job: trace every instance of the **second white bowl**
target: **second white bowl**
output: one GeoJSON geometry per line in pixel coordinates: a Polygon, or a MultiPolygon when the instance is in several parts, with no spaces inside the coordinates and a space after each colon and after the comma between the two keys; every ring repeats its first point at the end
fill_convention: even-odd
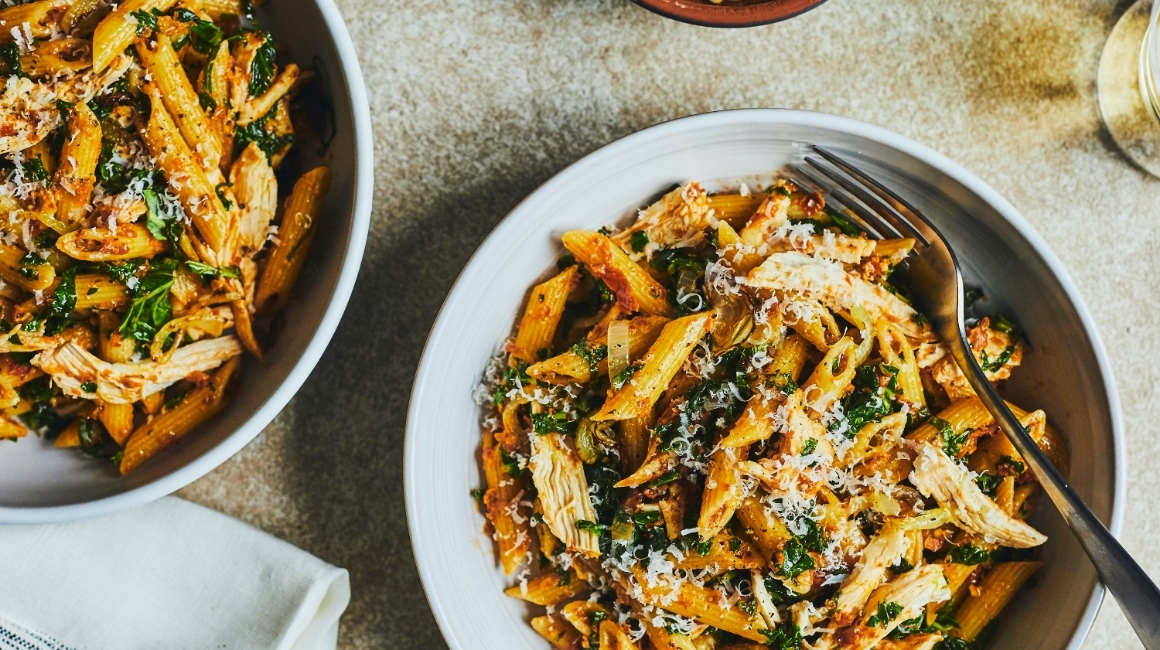
{"type": "MultiPolygon", "coordinates": [[[[902,136],[850,119],[808,112],[754,109],[695,116],[649,128],[608,145],[559,173],[520,204],[494,231],[471,259],[446,301],[429,338],[415,381],[408,418],[405,457],[406,499],[412,544],[427,595],[447,642],[457,650],[541,649],[550,647],[527,626],[529,608],[501,592],[507,585],[469,491],[482,483],[478,462],[480,412],[471,397],[485,364],[511,330],[529,286],[555,266],[562,231],[624,222],[635,210],[673,184],[694,180],[729,186],[761,179],[801,157],[801,143],[815,143],[852,153],[863,168],[910,199],[952,241],[970,284],[984,287],[997,308],[1018,318],[1033,348],[1006,391],[1012,400],[1026,407],[1042,408],[1065,436],[1072,454],[1071,484],[1099,517],[1119,530],[1123,489],[1120,409],[1106,354],[1075,286],[1049,248],[1008,202],[970,173],[934,151],[902,136]]],[[[1039,555],[1045,564],[1034,587],[1024,591],[1003,615],[995,650],[1056,650],[1079,647],[1104,595],[1095,572],[1064,523],[1045,500],[1032,523],[1050,537],[1039,555]]]]}

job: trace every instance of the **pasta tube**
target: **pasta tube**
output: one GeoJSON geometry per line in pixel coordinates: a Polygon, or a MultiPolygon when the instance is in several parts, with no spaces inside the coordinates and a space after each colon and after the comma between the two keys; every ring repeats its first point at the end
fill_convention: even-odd
{"type": "Polygon", "coordinates": [[[287,203],[283,219],[279,230],[278,241],[273,248],[258,281],[254,303],[260,314],[272,314],[282,310],[289,297],[289,293],[297,278],[310,247],[330,184],[330,171],[328,167],[319,167],[304,174],[298,180],[287,203]]]}
{"type": "Polygon", "coordinates": [[[68,117],[69,136],[65,140],[62,148],[60,165],[57,170],[55,180],[57,204],[56,218],[68,228],[76,227],[86,215],[95,182],[95,172],[100,154],[102,134],[100,123],[87,104],[77,103],[71,110],[68,117]]]}
{"type": "Polygon", "coordinates": [[[200,104],[198,96],[187,76],[169,38],[164,33],[155,33],[153,39],[141,39],[137,45],[137,52],[169,115],[178,128],[190,150],[205,171],[221,172],[218,168],[222,157],[222,147],[200,104]]]}
{"type": "Polygon", "coordinates": [[[623,420],[639,416],[650,410],[687,358],[696,344],[708,330],[713,318],[713,313],[700,313],[677,319],[667,324],[656,341],[645,355],[643,365],[629,381],[606,401],[599,412],[591,417],[594,421],[611,420],[623,420]]]}
{"type": "Polygon", "coordinates": [[[139,12],[150,13],[154,10],[161,12],[167,11],[175,4],[175,0],[126,0],[115,7],[97,26],[93,35],[93,73],[100,73],[137,38],[138,20],[132,15],[139,12]]]}
{"type": "Polygon", "coordinates": [[[562,240],[565,247],[597,278],[604,282],[616,297],[618,306],[624,313],[641,312],[654,315],[671,316],[673,309],[669,303],[667,290],[635,262],[617,245],[600,233],[576,230],[564,233],[562,240]]]}
{"type": "Polygon", "coordinates": [[[1002,610],[1011,600],[1022,586],[1041,566],[1042,562],[1008,562],[997,564],[990,569],[978,586],[980,596],[969,596],[956,610],[956,617],[959,623],[961,638],[972,642],[978,635],[1002,610]]]}
{"type": "Polygon", "coordinates": [[[228,402],[228,390],[237,373],[239,359],[234,356],[213,373],[209,382],[203,387],[192,390],[173,409],[156,416],[132,433],[125,447],[119,468],[122,475],[128,474],[150,458],[172,445],[193,429],[205,422],[220,411],[228,402]]]}
{"type": "Polygon", "coordinates": [[[119,261],[140,258],[151,258],[169,249],[166,242],[157,240],[142,223],[121,224],[115,232],[107,228],[87,228],[66,233],[57,240],[57,248],[68,255],[80,260],[96,262],[105,261],[119,261]]]}
{"type": "Polygon", "coordinates": [[[547,356],[568,297],[578,281],[578,267],[571,266],[549,280],[537,286],[533,289],[518,327],[516,336],[510,351],[513,357],[532,363],[547,356]]]}
{"type": "Polygon", "coordinates": [[[148,121],[142,135],[148,149],[166,176],[170,188],[179,199],[200,235],[212,251],[221,251],[225,242],[229,218],[219,196],[208,179],[203,167],[190,149],[168,111],[156,85],[147,86],[150,98],[151,109],[148,121]]]}

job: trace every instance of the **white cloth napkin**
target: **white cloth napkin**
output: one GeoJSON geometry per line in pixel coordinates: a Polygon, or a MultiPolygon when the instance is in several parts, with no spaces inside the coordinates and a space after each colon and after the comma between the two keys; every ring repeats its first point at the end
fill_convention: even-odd
{"type": "Polygon", "coordinates": [[[350,600],[349,574],[291,545],[226,516],[174,497],[169,497],[122,514],[72,524],[0,528],[0,649],[39,650],[233,649],[334,650],[339,618],[350,600]]]}

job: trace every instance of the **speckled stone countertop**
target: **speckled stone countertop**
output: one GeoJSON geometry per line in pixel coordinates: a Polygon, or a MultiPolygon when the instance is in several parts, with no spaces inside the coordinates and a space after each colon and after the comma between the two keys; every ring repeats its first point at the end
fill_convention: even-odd
{"type": "MultiPolygon", "coordinates": [[[[423,343],[447,291],[479,242],[520,199],[569,163],[618,137],[656,123],[689,114],[736,107],[788,107],[830,112],[871,122],[917,139],[964,165],[1008,198],[1046,239],[1076,280],[1109,350],[1123,403],[1130,458],[1124,542],[1154,578],[1160,578],[1160,506],[1154,477],[1160,473],[1160,329],[1160,307],[1151,279],[1160,268],[1160,182],[1134,169],[1116,149],[1100,120],[1096,98],[1096,71],[1104,39],[1128,3],[1116,0],[1026,0],[1016,3],[945,0],[831,0],[816,10],[782,24],[738,31],[720,31],[683,25],[655,16],[625,0],[338,0],[360,55],[370,95],[377,165],[373,225],[361,274],[343,322],[323,359],[295,399],[267,430],[233,459],[179,494],[246,521],[351,571],[353,599],[341,627],[340,648],[436,648],[444,646],[423,594],[410,549],[403,505],[402,448],[408,394],[423,343]]],[[[1141,648],[1115,604],[1108,600],[1086,645],[1090,648],[1141,648]]]]}

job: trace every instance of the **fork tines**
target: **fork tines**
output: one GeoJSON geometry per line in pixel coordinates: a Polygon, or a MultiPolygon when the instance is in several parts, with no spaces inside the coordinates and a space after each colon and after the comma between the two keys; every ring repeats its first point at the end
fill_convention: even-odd
{"type": "Polygon", "coordinates": [[[845,216],[869,236],[876,239],[906,237],[913,237],[924,246],[930,243],[911,220],[924,221],[916,209],[894,192],[872,178],[844,159],[824,148],[815,145],[811,148],[818,156],[807,155],[804,159],[805,165],[793,165],[791,170],[796,180],[805,179],[803,186],[819,191],[827,198],[827,203],[845,208],[845,216]]]}

